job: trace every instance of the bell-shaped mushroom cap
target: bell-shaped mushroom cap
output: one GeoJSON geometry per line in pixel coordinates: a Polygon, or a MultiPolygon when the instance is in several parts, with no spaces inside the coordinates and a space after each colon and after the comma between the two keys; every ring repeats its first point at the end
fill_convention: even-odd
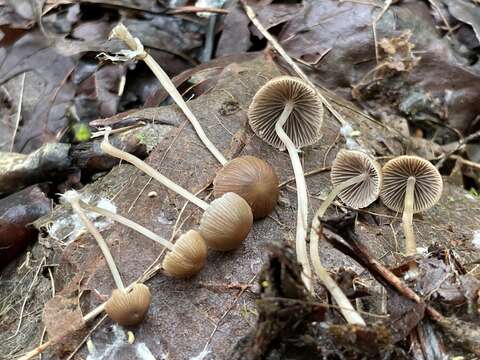
{"type": "Polygon", "coordinates": [[[275,128],[275,124],[282,113],[287,103],[292,103],[294,107],[283,128],[296,147],[300,147],[312,144],[319,140],[321,136],[321,128],[323,117],[323,106],[321,101],[314,90],[301,79],[289,76],[281,76],[271,80],[261,87],[255,95],[249,108],[248,115],[250,125],[256,135],[272,146],[281,149],[285,148],[283,143],[276,133],[275,128]]]}
{"type": "Polygon", "coordinates": [[[200,272],[206,263],[207,255],[207,247],[203,238],[196,230],[190,230],[181,236],[176,242],[172,251],[168,252],[163,261],[162,265],[166,273],[172,277],[181,278],[188,278],[200,272]]]}
{"type": "Polygon", "coordinates": [[[422,211],[431,207],[440,199],[443,187],[443,183],[442,178],[435,166],[425,159],[415,156],[400,156],[389,161],[385,164],[382,170],[384,178],[384,183],[380,195],[381,199],[387,207],[395,211],[403,212],[404,208],[404,202],[408,178],[415,177],[414,201],[413,208],[414,213],[422,211]]]}
{"type": "Polygon", "coordinates": [[[246,201],[240,196],[232,192],[229,192],[211,202],[210,205],[204,213],[200,223],[199,231],[205,240],[208,246],[216,250],[227,251],[238,248],[247,236],[253,224],[253,215],[250,207],[246,201]]]}
{"type": "Polygon", "coordinates": [[[278,183],[278,178],[273,167],[266,162],[254,156],[241,156],[230,161],[218,172],[214,180],[214,195],[217,199],[228,192],[233,192],[241,196],[250,205],[255,219],[262,218],[270,214],[277,202],[279,194],[278,183]]]}
{"type": "Polygon", "coordinates": [[[149,307],[151,299],[151,295],[148,286],[138,283],[133,286],[131,291],[127,293],[126,291],[117,289],[113,290],[112,295],[105,305],[105,311],[110,318],[120,325],[125,326],[130,326],[139,324],[144,319],[149,307]]]}
{"type": "Polygon", "coordinates": [[[332,166],[331,173],[331,180],[333,185],[337,186],[346,181],[361,174],[366,174],[365,179],[348,187],[337,195],[347,206],[357,209],[366,207],[372,203],[378,198],[382,184],[382,174],[381,167],[376,161],[366,154],[360,151],[348,150],[340,150],[332,166]]]}

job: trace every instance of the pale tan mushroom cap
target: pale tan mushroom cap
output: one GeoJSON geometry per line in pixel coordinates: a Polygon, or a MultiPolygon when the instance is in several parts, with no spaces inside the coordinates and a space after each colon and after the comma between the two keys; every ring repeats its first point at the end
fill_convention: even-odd
{"type": "Polygon", "coordinates": [[[207,247],[203,238],[196,230],[190,230],[184,234],[175,242],[173,250],[167,253],[162,263],[163,268],[168,275],[178,278],[187,278],[196,274],[202,270],[205,265],[207,257],[207,247]]]}
{"type": "Polygon", "coordinates": [[[367,175],[363,181],[352,185],[340,192],[338,196],[346,205],[356,209],[367,207],[378,198],[382,184],[382,175],[381,166],[372,158],[364,152],[352,150],[340,150],[332,166],[331,173],[331,179],[333,186],[337,186],[342,183],[356,176],[363,174],[367,175]]]}
{"type": "Polygon", "coordinates": [[[321,138],[321,128],[323,117],[323,104],[313,89],[301,79],[289,76],[280,76],[269,81],[258,90],[253,99],[248,112],[249,123],[255,134],[267,143],[279,149],[284,149],[284,144],[277,135],[275,129],[275,124],[283,111],[286,103],[291,102],[294,104],[294,108],[283,128],[296,147],[300,147],[313,144],[321,138]]]}
{"type": "Polygon", "coordinates": [[[112,295],[105,305],[105,310],[108,316],[117,323],[123,326],[130,326],[139,324],[144,319],[149,307],[151,299],[151,295],[149,289],[146,285],[138,283],[133,286],[132,290],[128,293],[122,290],[117,289],[113,290],[112,295]]]}
{"type": "Polygon", "coordinates": [[[408,177],[412,176],[416,179],[415,183],[414,198],[414,213],[422,211],[431,207],[440,199],[443,188],[443,183],[442,178],[435,166],[425,159],[415,156],[400,156],[389,161],[383,166],[384,184],[380,196],[385,205],[394,211],[403,212],[404,208],[404,202],[408,177]]]}
{"type": "Polygon", "coordinates": [[[245,200],[240,196],[232,192],[229,192],[211,202],[210,205],[204,213],[200,223],[199,231],[205,240],[208,246],[216,250],[227,251],[238,248],[245,239],[251,229],[253,222],[253,216],[251,208],[245,200]]]}
{"type": "Polygon", "coordinates": [[[214,195],[217,199],[228,192],[233,192],[245,199],[252,209],[253,214],[255,219],[262,218],[270,214],[277,202],[279,194],[278,183],[278,178],[273,167],[266,162],[254,156],[242,156],[229,161],[218,173],[214,180],[214,195]]]}

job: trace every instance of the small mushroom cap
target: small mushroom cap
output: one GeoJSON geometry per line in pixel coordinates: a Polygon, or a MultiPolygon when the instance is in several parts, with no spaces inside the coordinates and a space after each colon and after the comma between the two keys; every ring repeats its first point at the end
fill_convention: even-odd
{"type": "Polygon", "coordinates": [[[253,216],[251,208],[245,200],[240,196],[232,192],[228,192],[221,197],[212,201],[202,217],[199,230],[209,247],[221,251],[228,251],[238,248],[247,236],[253,224],[253,216]]]}
{"type": "Polygon", "coordinates": [[[378,198],[382,184],[382,174],[381,167],[377,162],[364,152],[351,150],[340,150],[332,166],[331,173],[331,180],[333,185],[336,186],[356,176],[363,174],[367,175],[363,181],[352,185],[340,192],[338,196],[342,202],[351,207],[357,209],[367,207],[378,198]]]}
{"type": "Polygon", "coordinates": [[[214,195],[217,199],[228,192],[233,192],[241,196],[250,205],[255,219],[262,218],[270,214],[274,207],[276,206],[279,194],[278,183],[278,178],[273,167],[266,162],[254,156],[241,156],[230,161],[218,172],[214,180],[214,195]]]}
{"type": "Polygon", "coordinates": [[[166,273],[172,277],[181,278],[187,278],[196,274],[202,270],[206,262],[207,256],[207,247],[203,238],[200,233],[194,230],[190,230],[184,234],[175,242],[173,251],[168,252],[163,261],[162,265],[166,273]]]}
{"type": "Polygon", "coordinates": [[[113,290],[112,295],[105,305],[105,311],[110,318],[120,325],[125,326],[130,326],[139,324],[144,318],[148,310],[151,300],[151,296],[148,286],[138,283],[133,286],[131,291],[127,293],[123,290],[117,289],[113,290]]]}
{"type": "Polygon", "coordinates": [[[249,123],[256,135],[272,146],[280,149],[284,149],[284,144],[277,135],[275,129],[275,125],[282,112],[287,103],[293,103],[294,107],[283,128],[295,145],[295,146],[300,147],[312,144],[319,140],[321,136],[321,128],[323,117],[323,105],[315,90],[302,80],[298,78],[289,76],[280,76],[269,81],[258,90],[253,99],[248,112],[249,123]]]}
{"type": "Polygon", "coordinates": [[[422,211],[431,207],[440,199],[443,188],[443,183],[442,178],[435,166],[425,159],[415,156],[400,156],[389,161],[383,166],[384,183],[380,196],[385,205],[392,210],[399,212],[403,212],[408,177],[415,177],[414,202],[413,209],[414,213],[422,211]]]}

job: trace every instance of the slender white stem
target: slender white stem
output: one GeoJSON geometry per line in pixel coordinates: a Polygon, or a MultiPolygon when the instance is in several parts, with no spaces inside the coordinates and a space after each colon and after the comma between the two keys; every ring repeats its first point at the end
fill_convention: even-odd
{"type": "Polygon", "coordinates": [[[341,313],[349,324],[356,324],[366,326],[365,322],[358,312],[354,308],[345,294],[322,265],[319,254],[318,245],[318,241],[319,237],[317,233],[319,218],[315,217],[317,223],[315,227],[312,225],[310,237],[310,255],[314,269],[320,280],[335,300],[341,313]]]}
{"type": "Polygon", "coordinates": [[[323,202],[319,209],[317,211],[315,217],[322,218],[326,211],[337,195],[347,188],[353,185],[361,182],[365,179],[367,175],[363,173],[363,174],[358,175],[347,180],[341,183],[334,188],[323,202]]]}
{"type": "Polygon", "coordinates": [[[105,209],[94,206],[86,203],[80,200],[80,205],[84,208],[102,215],[126,226],[138,232],[152,240],[173,251],[174,245],[170,242],[156,234],[148,229],[133,221],[118,214],[109,211],[105,209]]]}
{"type": "Polygon", "coordinates": [[[156,170],[137,157],[121,150],[115,147],[109,143],[109,135],[110,129],[106,127],[105,132],[104,139],[101,144],[101,149],[106,153],[114,157],[116,157],[130,163],[168,188],[182,196],[189,201],[193,203],[205,211],[209,206],[209,204],[199,198],[161,174],[156,170]]]}
{"type": "MultiPolygon", "coordinates": [[[[206,135],[200,123],[192,112],[175,86],[168,76],[160,66],[154,59],[154,58],[145,52],[140,57],[147,65],[155,75],[165,89],[184,113],[194,128],[200,139],[216,159],[223,165],[227,163],[226,159],[210,140],[206,135]]],[[[123,24],[118,24],[112,31],[112,35],[125,42],[131,50],[138,50],[137,47],[138,43],[128,30],[123,24]]]]}
{"type": "Polygon", "coordinates": [[[416,242],[415,235],[413,229],[413,213],[414,197],[415,183],[416,181],[414,177],[409,177],[407,181],[407,185],[404,204],[404,209],[402,219],[403,227],[406,240],[406,255],[411,256],[416,254],[416,242]]]}
{"type": "Polygon", "coordinates": [[[79,203],[79,197],[73,197],[67,199],[70,203],[74,211],[80,218],[82,222],[90,233],[92,234],[101,250],[105,258],[117,287],[119,289],[124,291],[125,287],[124,285],[117,267],[109,249],[105,241],[100,233],[94,225],[88,218],[85,214],[79,203]]]}
{"type": "Polygon", "coordinates": [[[311,268],[308,256],[306,240],[307,232],[308,204],[308,197],[306,184],[302,166],[295,145],[285,132],[283,126],[288,118],[293,108],[293,103],[287,103],[275,126],[276,133],[284,144],[289,154],[294,172],[297,191],[297,215],[296,238],[296,250],[297,258],[303,268],[302,278],[306,287],[309,291],[312,291],[311,274],[311,268]]]}

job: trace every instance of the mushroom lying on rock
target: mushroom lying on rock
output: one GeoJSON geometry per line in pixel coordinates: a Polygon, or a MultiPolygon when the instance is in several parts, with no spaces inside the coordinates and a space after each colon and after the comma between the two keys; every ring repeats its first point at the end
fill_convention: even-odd
{"type": "Polygon", "coordinates": [[[298,78],[287,76],[282,76],[270,80],[258,90],[253,99],[248,112],[249,123],[255,134],[267,143],[282,150],[286,148],[290,157],[295,176],[297,192],[297,208],[296,249],[297,257],[303,268],[303,280],[307,288],[311,290],[311,272],[306,243],[308,208],[308,201],[306,184],[301,163],[297,152],[297,148],[315,143],[320,138],[323,115],[323,106],[315,90],[298,78]]]}
{"type": "Polygon", "coordinates": [[[207,247],[201,235],[196,230],[191,230],[184,234],[173,244],[169,241],[161,237],[148,229],[129,219],[120,215],[109,211],[86,203],[81,200],[80,205],[84,208],[104,216],[122,224],[136,231],[167,248],[169,251],[166,255],[162,263],[162,267],[169,276],[180,278],[187,278],[196,274],[202,270],[206,262],[207,256],[207,247]]]}
{"type": "Polygon", "coordinates": [[[201,141],[224,168],[220,170],[220,177],[214,181],[214,197],[220,197],[227,192],[233,192],[243,197],[252,208],[255,219],[264,217],[272,211],[278,198],[278,180],[274,170],[269,164],[258,158],[251,156],[244,156],[228,161],[206,135],[200,123],[170,79],[154,58],[144,51],[143,46],[138,38],[134,38],[123,24],[118,24],[112,31],[110,37],[118,38],[126,43],[131,50],[130,55],[143,61],[150,68],[162,85],[186,116],[194,128],[201,141]]]}
{"type": "Polygon", "coordinates": [[[217,174],[214,180],[214,196],[218,198],[229,192],[233,192],[244,198],[251,207],[255,219],[262,218],[270,214],[277,202],[279,194],[278,183],[278,178],[272,166],[257,157],[251,156],[243,156],[234,159],[227,163],[217,174]]]}
{"type": "Polygon", "coordinates": [[[95,239],[103,254],[114,279],[117,289],[112,292],[112,295],[106,304],[105,309],[109,317],[121,325],[135,325],[141,322],[144,318],[148,310],[151,298],[150,292],[147,286],[143,284],[135,284],[129,293],[127,292],[115,262],[105,241],[100,233],[86,215],[83,210],[80,204],[80,196],[76,191],[72,190],[63,194],[62,198],[70,203],[74,212],[78,215],[83,224],[95,239]]]}
{"type": "Polygon", "coordinates": [[[406,241],[406,255],[409,256],[415,255],[417,251],[415,235],[413,229],[413,214],[430,208],[437,203],[441,196],[443,187],[442,177],[436,168],[428,161],[422,158],[415,156],[400,156],[387,162],[382,169],[384,178],[384,183],[380,195],[383,202],[388,208],[398,212],[403,212],[402,220],[406,241]]]}
{"type": "Polygon", "coordinates": [[[119,158],[130,163],[158,181],[171,190],[177,193],[204,210],[200,223],[199,231],[208,246],[216,250],[225,251],[232,250],[239,247],[248,234],[252,226],[253,221],[253,217],[251,209],[247,202],[240,196],[232,192],[226,193],[219,198],[214,200],[209,204],[175,183],[161,174],[156,170],[135,156],[112,146],[108,140],[110,130],[108,127],[105,131],[105,137],[101,144],[102,151],[110,155],[119,158]]]}

